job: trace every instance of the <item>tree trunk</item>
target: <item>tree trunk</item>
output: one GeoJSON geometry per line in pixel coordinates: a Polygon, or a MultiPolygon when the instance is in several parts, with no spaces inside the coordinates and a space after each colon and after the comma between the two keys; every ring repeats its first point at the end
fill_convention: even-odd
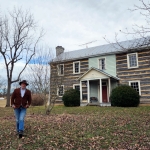
{"type": "Polygon", "coordinates": [[[7,94],[6,107],[10,107],[10,95],[11,87],[11,83],[8,79],[7,92],[7,94]]]}

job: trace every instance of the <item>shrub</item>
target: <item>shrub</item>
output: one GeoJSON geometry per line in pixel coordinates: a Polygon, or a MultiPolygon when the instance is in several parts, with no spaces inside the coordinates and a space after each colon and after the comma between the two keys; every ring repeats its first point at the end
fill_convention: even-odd
{"type": "Polygon", "coordinates": [[[127,107],[137,107],[139,105],[140,101],[140,97],[136,90],[131,87],[127,85],[121,85],[112,90],[110,97],[111,103],[112,106],[127,107]]]}
{"type": "Polygon", "coordinates": [[[70,106],[80,106],[80,94],[79,90],[74,89],[70,89],[68,90],[64,93],[64,94],[62,98],[64,105],[69,107],[70,106]]]}
{"type": "Polygon", "coordinates": [[[37,93],[36,95],[32,95],[32,100],[31,105],[34,106],[40,106],[44,105],[44,101],[37,93]]]}

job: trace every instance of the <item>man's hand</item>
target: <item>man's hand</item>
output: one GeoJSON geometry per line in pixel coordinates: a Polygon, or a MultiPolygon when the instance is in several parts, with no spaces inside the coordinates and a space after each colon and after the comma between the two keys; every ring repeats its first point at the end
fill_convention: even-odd
{"type": "Polygon", "coordinates": [[[16,108],[14,104],[13,103],[12,108],[16,108]]]}
{"type": "Polygon", "coordinates": [[[26,105],[26,108],[29,108],[29,105],[26,105]]]}

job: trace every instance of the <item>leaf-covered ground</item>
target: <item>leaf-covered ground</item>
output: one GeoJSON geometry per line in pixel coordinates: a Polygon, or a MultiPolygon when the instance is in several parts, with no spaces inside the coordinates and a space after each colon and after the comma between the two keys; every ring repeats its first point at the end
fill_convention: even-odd
{"type": "Polygon", "coordinates": [[[84,107],[72,107],[68,108],[63,106],[56,106],[52,112],[49,116],[44,115],[44,109],[41,107],[37,107],[29,108],[25,121],[25,135],[22,139],[18,139],[15,130],[15,120],[12,108],[0,108],[0,150],[7,150],[5,149],[16,150],[16,149],[25,150],[63,150],[69,149],[74,150],[81,150],[85,149],[89,150],[112,149],[110,150],[121,149],[130,149],[132,150],[137,149],[146,150],[150,150],[150,107],[127,108],[107,107],[98,107],[94,106],[84,107]]]}

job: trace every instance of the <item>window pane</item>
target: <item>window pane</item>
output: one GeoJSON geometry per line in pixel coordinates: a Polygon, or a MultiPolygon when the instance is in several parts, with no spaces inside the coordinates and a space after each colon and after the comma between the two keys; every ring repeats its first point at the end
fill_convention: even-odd
{"type": "Polygon", "coordinates": [[[134,67],[138,65],[137,64],[136,54],[131,54],[133,55],[129,55],[129,59],[130,67],[134,67]]]}
{"type": "Polygon", "coordinates": [[[74,63],[74,70],[75,68],[74,72],[77,73],[79,72],[79,63],[74,63]]]}
{"type": "Polygon", "coordinates": [[[60,68],[60,73],[63,74],[63,65],[61,65],[60,68]]]}
{"type": "Polygon", "coordinates": [[[102,70],[106,69],[105,68],[105,59],[100,59],[99,62],[99,68],[102,70]]]}
{"type": "Polygon", "coordinates": [[[80,91],[80,86],[79,85],[75,85],[75,89],[80,91]]]}
{"type": "Polygon", "coordinates": [[[64,73],[64,66],[63,65],[59,65],[59,75],[63,75],[64,73]]]}
{"type": "Polygon", "coordinates": [[[63,90],[64,92],[63,87],[64,86],[60,86],[59,89],[59,96],[63,96],[63,90]]]}
{"type": "Polygon", "coordinates": [[[139,86],[138,82],[131,82],[131,87],[135,89],[138,93],[139,95],[139,86]]]}

